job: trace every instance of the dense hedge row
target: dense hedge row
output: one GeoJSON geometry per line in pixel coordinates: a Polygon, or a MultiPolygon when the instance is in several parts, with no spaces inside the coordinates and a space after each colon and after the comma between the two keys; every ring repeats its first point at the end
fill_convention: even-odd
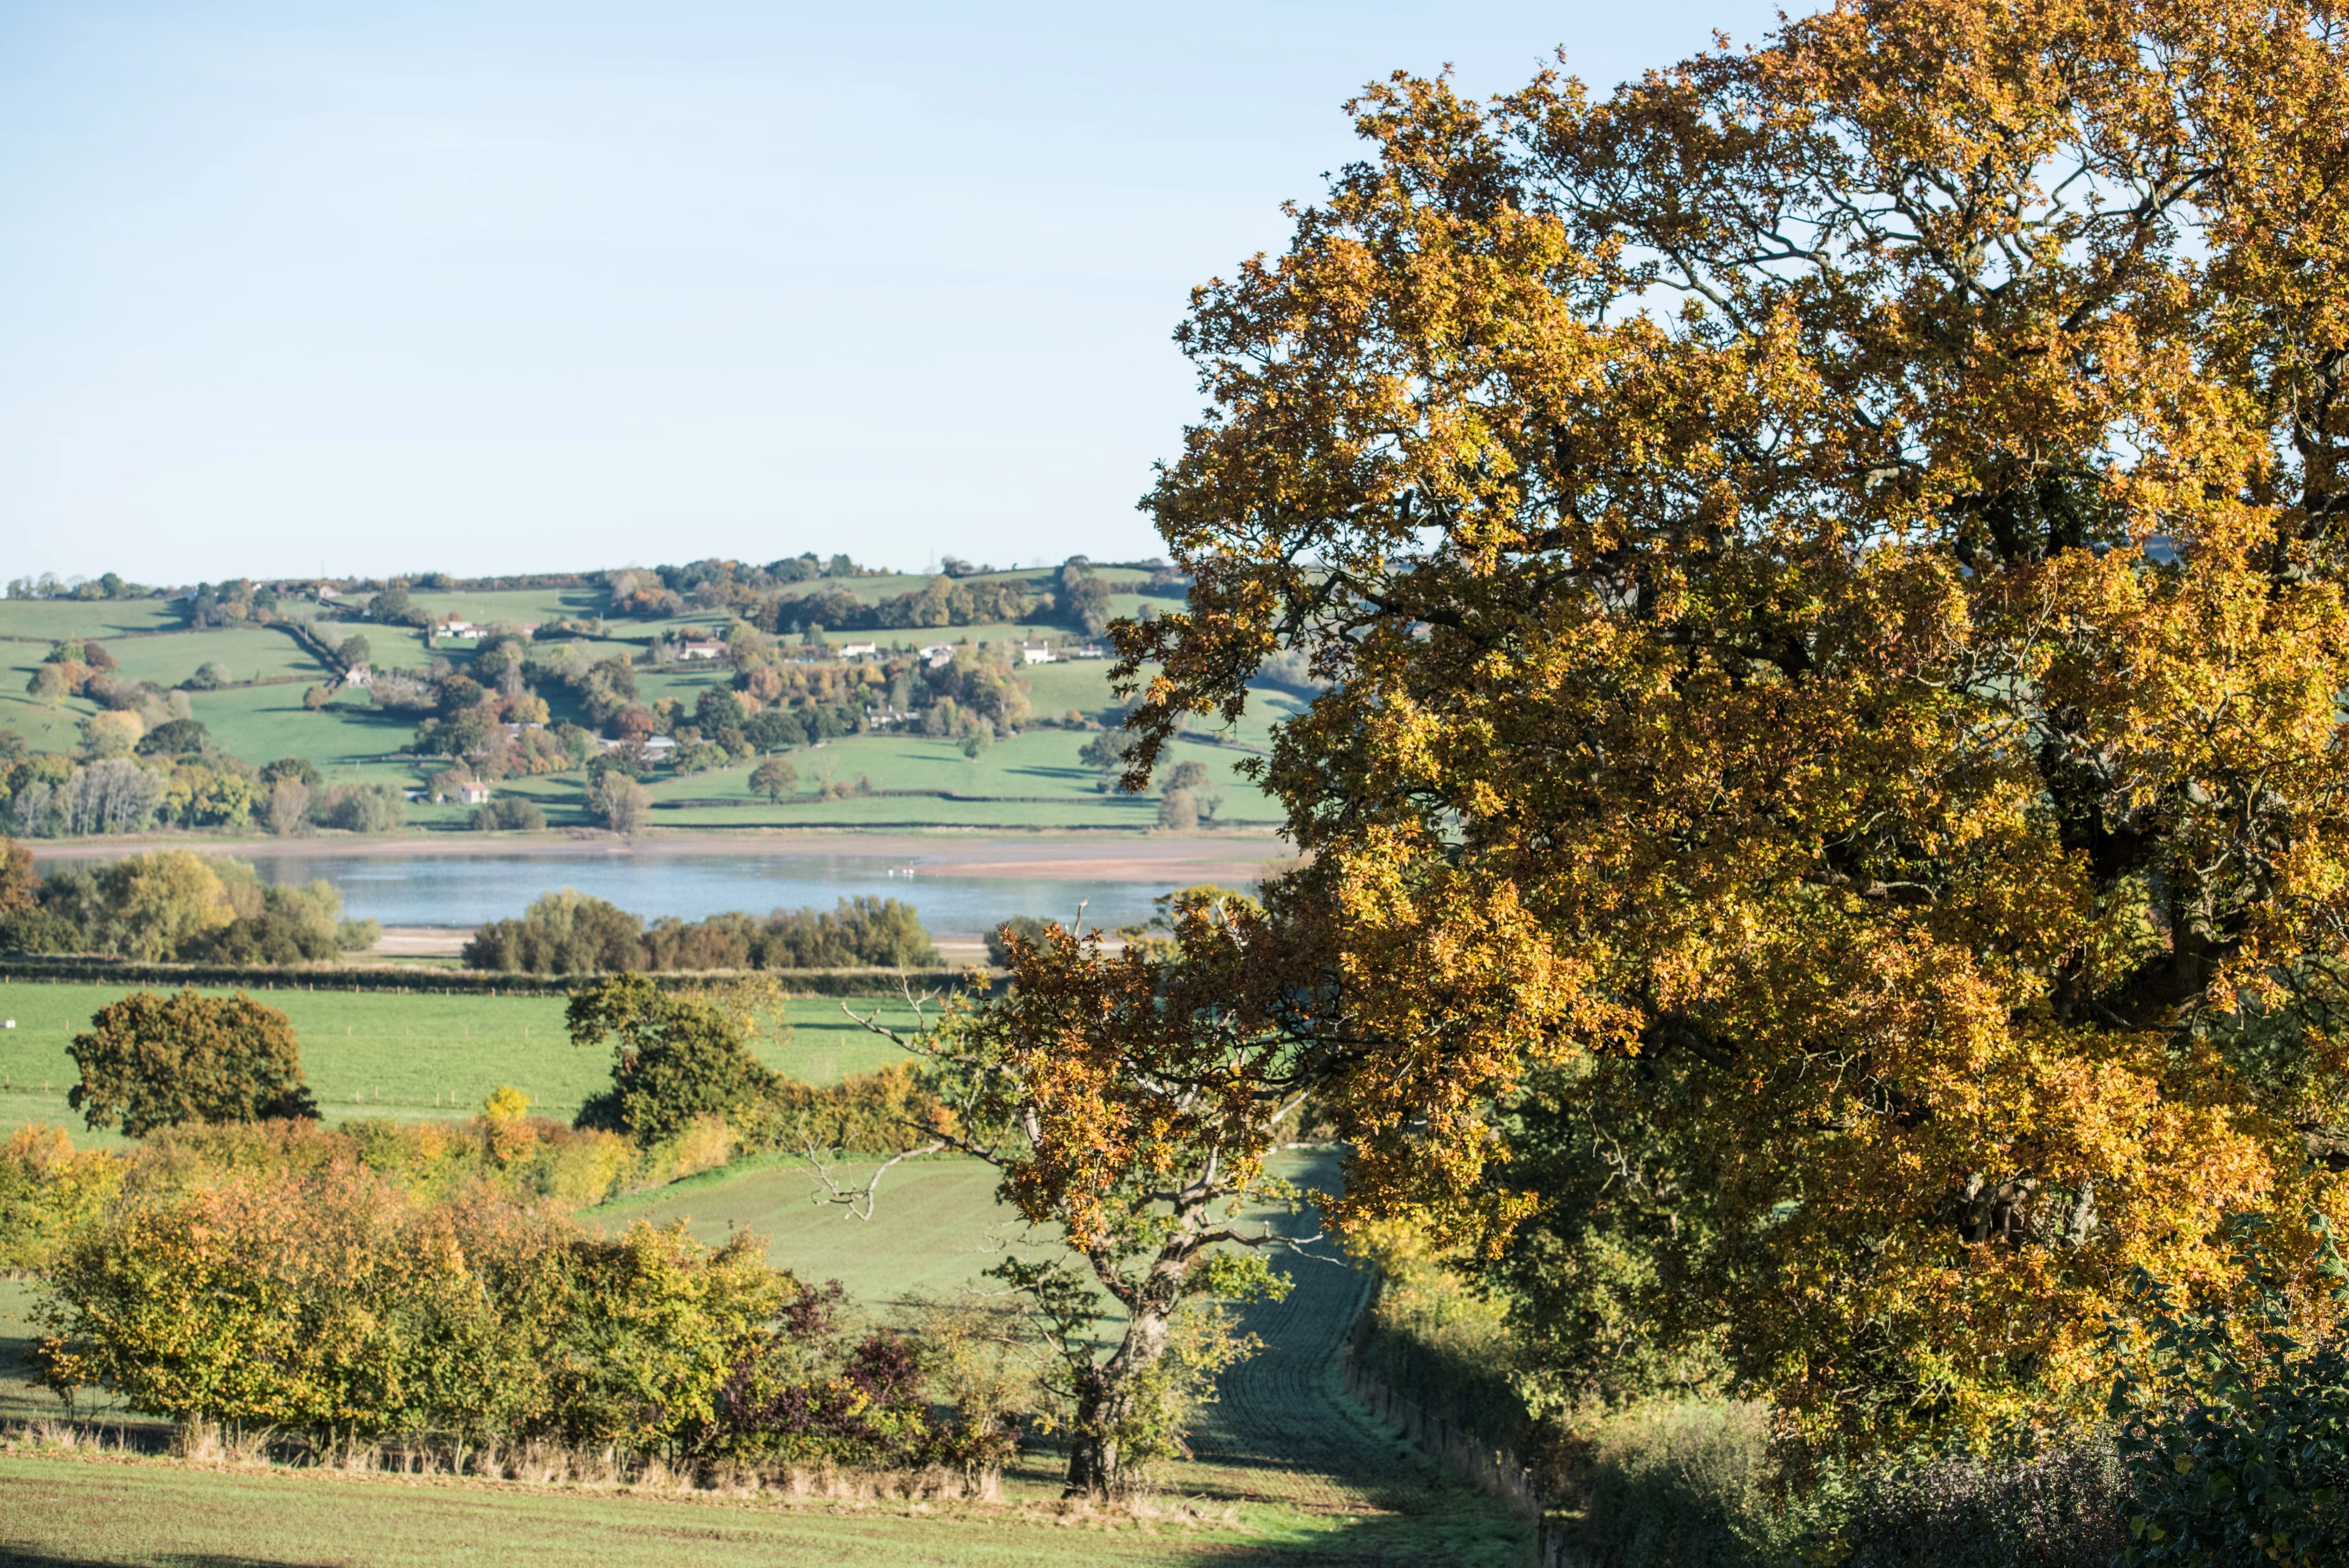
{"type": "Polygon", "coordinates": [[[766,1263],[761,1241],[742,1231],[717,1249],[641,1221],[618,1237],[600,1236],[552,1210],[517,1206],[477,1192],[430,1201],[359,1164],[338,1162],[294,1176],[176,1192],[129,1192],[63,1241],[47,1271],[49,1335],[35,1352],[42,1381],[63,1394],[96,1388],[179,1421],[305,1433],[322,1452],[397,1438],[466,1448],[540,1439],[688,1466],[726,1459],[992,1468],[1011,1446],[1012,1431],[988,1413],[975,1424],[936,1414],[916,1341],[845,1329],[836,1289],[816,1289],[766,1263]]]}
{"type": "MultiPolygon", "coordinates": [[[[0,981],[142,985],[152,984],[238,987],[250,991],[289,990],[547,996],[566,994],[588,977],[390,967],[309,969],[209,964],[143,963],[85,957],[59,958],[0,957],[0,981]]],[[[859,970],[774,971],[786,993],[823,997],[895,995],[903,983],[918,992],[953,986],[962,978],[957,971],[859,970]]],[[[653,974],[653,982],[667,989],[707,986],[719,974],[701,972],[653,974]]]]}

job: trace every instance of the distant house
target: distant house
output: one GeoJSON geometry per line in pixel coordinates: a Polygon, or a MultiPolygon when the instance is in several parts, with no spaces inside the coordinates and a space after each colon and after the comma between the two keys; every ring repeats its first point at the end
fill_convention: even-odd
{"type": "Polygon", "coordinates": [[[1065,650],[1063,657],[1074,659],[1095,659],[1109,658],[1109,651],[1104,646],[1097,642],[1089,642],[1065,650]]]}
{"type": "Polygon", "coordinates": [[[648,757],[661,757],[677,749],[678,743],[673,737],[662,735],[652,735],[645,741],[643,749],[648,757]]]}
{"type": "Polygon", "coordinates": [[[1055,661],[1056,654],[1048,643],[1029,642],[1021,644],[1019,649],[1023,664],[1038,664],[1055,661]]]}
{"type": "Polygon", "coordinates": [[[844,659],[854,659],[872,656],[877,652],[877,644],[871,642],[842,644],[837,650],[839,657],[844,659]]]}
{"type": "Polygon", "coordinates": [[[479,805],[487,803],[491,797],[490,784],[477,780],[468,780],[455,785],[455,798],[460,804],[479,805]]]}
{"type": "Polygon", "coordinates": [[[728,645],[722,642],[705,640],[688,640],[678,644],[677,657],[680,659],[719,659],[729,652],[728,645]]]}
{"type": "Polygon", "coordinates": [[[923,646],[918,651],[926,668],[940,668],[952,662],[955,651],[952,645],[941,643],[923,646]]]}
{"type": "Polygon", "coordinates": [[[344,678],[347,684],[361,688],[371,687],[373,679],[370,666],[363,663],[350,666],[344,678]]]}
{"type": "Polygon", "coordinates": [[[478,635],[479,628],[473,623],[453,618],[437,628],[440,635],[460,638],[471,638],[478,635]]]}

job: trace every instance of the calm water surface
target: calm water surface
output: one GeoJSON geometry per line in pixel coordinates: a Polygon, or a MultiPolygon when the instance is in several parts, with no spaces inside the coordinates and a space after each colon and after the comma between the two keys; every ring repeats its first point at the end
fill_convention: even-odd
{"type": "Polygon", "coordinates": [[[347,916],[394,925],[469,926],[517,915],[540,894],[568,886],[648,919],[668,915],[695,919],[723,911],[832,907],[841,898],[864,893],[914,904],[927,929],[937,932],[975,932],[1017,914],[1074,919],[1079,901],[1086,899],[1085,923],[1108,927],[1141,921],[1152,915],[1151,899],[1179,886],[1177,882],[1093,881],[924,876],[888,857],[847,855],[694,856],[672,854],[595,857],[519,854],[509,856],[264,856],[254,861],[264,879],[283,884],[325,878],[341,890],[347,916]]]}

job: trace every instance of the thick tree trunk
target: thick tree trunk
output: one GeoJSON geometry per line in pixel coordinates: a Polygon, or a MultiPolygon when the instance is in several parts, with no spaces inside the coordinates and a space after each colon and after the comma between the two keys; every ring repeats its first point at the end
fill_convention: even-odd
{"type": "Polygon", "coordinates": [[[1131,1469],[1133,1438],[1137,1436],[1135,1417],[1150,1414],[1136,1409],[1133,1396],[1139,1376],[1158,1361],[1166,1348],[1171,1314],[1143,1310],[1131,1318],[1118,1351],[1106,1362],[1082,1369],[1078,1377],[1076,1418],[1063,1496],[1114,1497],[1127,1492],[1136,1479],[1131,1469]]]}

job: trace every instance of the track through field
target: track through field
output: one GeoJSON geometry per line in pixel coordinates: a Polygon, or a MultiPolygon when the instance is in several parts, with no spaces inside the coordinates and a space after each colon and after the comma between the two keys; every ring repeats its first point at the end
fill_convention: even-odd
{"type": "MultiPolygon", "coordinates": [[[[1372,1281],[1325,1242],[1309,1256],[1288,1255],[1273,1262],[1293,1282],[1284,1301],[1260,1303],[1245,1314],[1241,1327],[1263,1342],[1259,1352],[1227,1373],[1194,1433],[1194,1464],[1183,1467],[1181,1485],[1213,1495],[1283,1501],[1304,1508],[1418,1512],[1435,1505],[1432,1492],[1442,1485],[1423,1459],[1376,1424],[1341,1390],[1335,1369],[1338,1352],[1369,1298],[1372,1281]]],[[[1318,1155],[1282,1173],[1309,1187],[1332,1188],[1339,1179],[1335,1155],[1318,1155]]],[[[1319,1225],[1309,1209],[1302,1214],[1268,1216],[1291,1234],[1310,1235],[1319,1225]]]]}

